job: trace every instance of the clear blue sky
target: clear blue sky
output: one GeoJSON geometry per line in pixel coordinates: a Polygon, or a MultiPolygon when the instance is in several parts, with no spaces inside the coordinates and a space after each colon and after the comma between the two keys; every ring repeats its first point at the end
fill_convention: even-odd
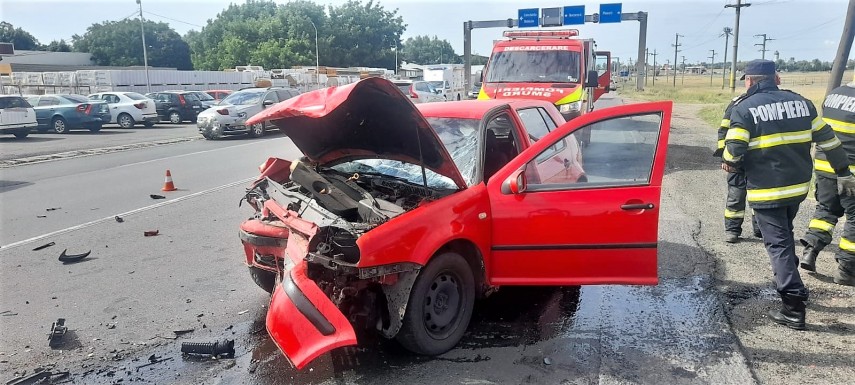
{"type": "MultiPolygon", "coordinates": [[[[840,38],[847,5],[847,0],[745,0],[753,4],[742,12],[739,59],[748,60],[761,57],[754,44],[761,40],[752,35],[765,33],[774,40],[768,42],[768,58],[776,49],[782,58],[832,60],[840,38]]],[[[724,48],[724,38],[719,36],[723,27],[734,25],[734,10],[723,6],[737,0],[652,0],[652,1],[623,1],[623,12],[649,11],[648,48],[663,54],[658,58],[673,60],[673,45],[676,33],[683,35],[680,56],[685,55],[688,62],[705,61],[713,48],[719,61],[724,48]]],[[[569,5],[585,5],[587,15],[596,12],[600,2],[565,0],[520,0],[466,1],[456,0],[377,0],[387,9],[397,8],[408,26],[404,38],[417,35],[435,35],[450,42],[459,55],[463,50],[462,23],[467,20],[496,20],[516,17],[518,8],[539,8],[569,5]]],[[[89,25],[98,22],[136,16],[137,6],[134,0],[1,0],[0,5],[0,19],[27,30],[43,43],[62,38],[68,40],[74,34],[83,34],[89,25]]],[[[219,0],[142,0],[146,18],[167,23],[182,35],[192,28],[198,30],[232,1],[219,0]]],[[[609,50],[623,61],[631,57],[635,60],[637,49],[638,22],[625,22],[620,24],[602,25],[588,24],[579,28],[582,36],[595,38],[600,49],[609,50]]],[[[493,40],[501,36],[502,29],[473,30],[473,53],[488,54],[493,40]]],[[[315,0],[321,4],[341,4],[345,0],[315,0]]]]}

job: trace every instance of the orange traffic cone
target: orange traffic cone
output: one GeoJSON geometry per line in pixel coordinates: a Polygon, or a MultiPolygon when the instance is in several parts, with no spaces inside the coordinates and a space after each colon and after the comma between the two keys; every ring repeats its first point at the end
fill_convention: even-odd
{"type": "Polygon", "coordinates": [[[176,191],[177,189],[174,185],[171,174],[170,170],[166,170],[165,182],[162,191],[176,191]]]}

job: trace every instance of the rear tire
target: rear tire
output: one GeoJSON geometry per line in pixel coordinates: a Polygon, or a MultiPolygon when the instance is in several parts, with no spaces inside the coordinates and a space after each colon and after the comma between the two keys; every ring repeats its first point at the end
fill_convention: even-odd
{"type": "Polygon", "coordinates": [[[257,285],[268,293],[272,293],[276,283],[276,274],[272,272],[255,267],[251,266],[250,265],[249,270],[250,274],[253,280],[257,285]]]}
{"type": "Polygon", "coordinates": [[[29,131],[22,131],[18,132],[14,132],[13,134],[16,138],[21,139],[25,138],[29,135],[29,131]]]}
{"type": "Polygon", "coordinates": [[[445,353],[457,344],[467,329],[474,308],[475,288],[474,277],[468,262],[457,253],[447,252],[434,257],[420,273],[412,289],[401,329],[396,338],[403,347],[417,354],[434,355],[445,353]]]}
{"type": "Polygon", "coordinates": [[[146,121],[143,124],[145,128],[149,128],[153,127],[155,123],[154,122],[146,121]]]}
{"type": "Polygon", "coordinates": [[[181,115],[177,111],[173,111],[169,113],[168,118],[171,124],[180,124],[182,121],[181,115]]]}
{"type": "Polygon", "coordinates": [[[69,130],[67,123],[64,118],[60,117],[55,117],[52,121],[52,127],[55,133],[60,134],[67,134],[69,130]]]}
{"type": "Polygon", "coordinates": [[[127,113],[121,113],[117,118],[117,122],[121,128],[128,129],[133,128],[134,124],[135,126],[135,121],[131,115],[127,113]]]}

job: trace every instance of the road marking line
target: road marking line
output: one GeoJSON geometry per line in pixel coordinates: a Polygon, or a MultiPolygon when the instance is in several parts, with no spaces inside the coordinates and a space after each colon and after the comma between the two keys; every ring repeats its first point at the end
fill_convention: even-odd
{"type": "Polygon", "coordinates": [[[247,183],[257,178],[251,177],[245,179],[191,194],[137,209],[95,220],[31,238],[16,242],[6,245],[0,246],[0,249],[5,250],[20,246],[31,242],[85,228],[108,221],[114,221],[116,216],[124,217],[150,210],[196,197],[243,184],[247,183]]]}

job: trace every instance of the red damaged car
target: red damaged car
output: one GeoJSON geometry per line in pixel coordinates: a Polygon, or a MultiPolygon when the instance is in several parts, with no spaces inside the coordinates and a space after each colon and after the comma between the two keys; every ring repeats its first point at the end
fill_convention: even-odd
{"type": "Polygon", "coordinates": [[[309,92],[271,107],[247,121],[272,121],[305,155],[294,161],[272,158],[261,167],[262,174],[245,195],[256,215],[242,224],[240,234],[253,280],[272,294],[266,322],[271,337],[297,369],[333,348],[357,344],[355,329],[371,329],[419,354],[435,355],[451,350],[465,333],[476,301],[505,285],[657,284],[656,256],[660,191],[667,149],[671,102],[641,103],[601,109],[565,123],[552,104],[536,100],[466,101],[414,105],[390,82],[376,77],[348,85],[309,92]],[[590,127],[591,142],[582,155],[574,131],[590,127]]]}

